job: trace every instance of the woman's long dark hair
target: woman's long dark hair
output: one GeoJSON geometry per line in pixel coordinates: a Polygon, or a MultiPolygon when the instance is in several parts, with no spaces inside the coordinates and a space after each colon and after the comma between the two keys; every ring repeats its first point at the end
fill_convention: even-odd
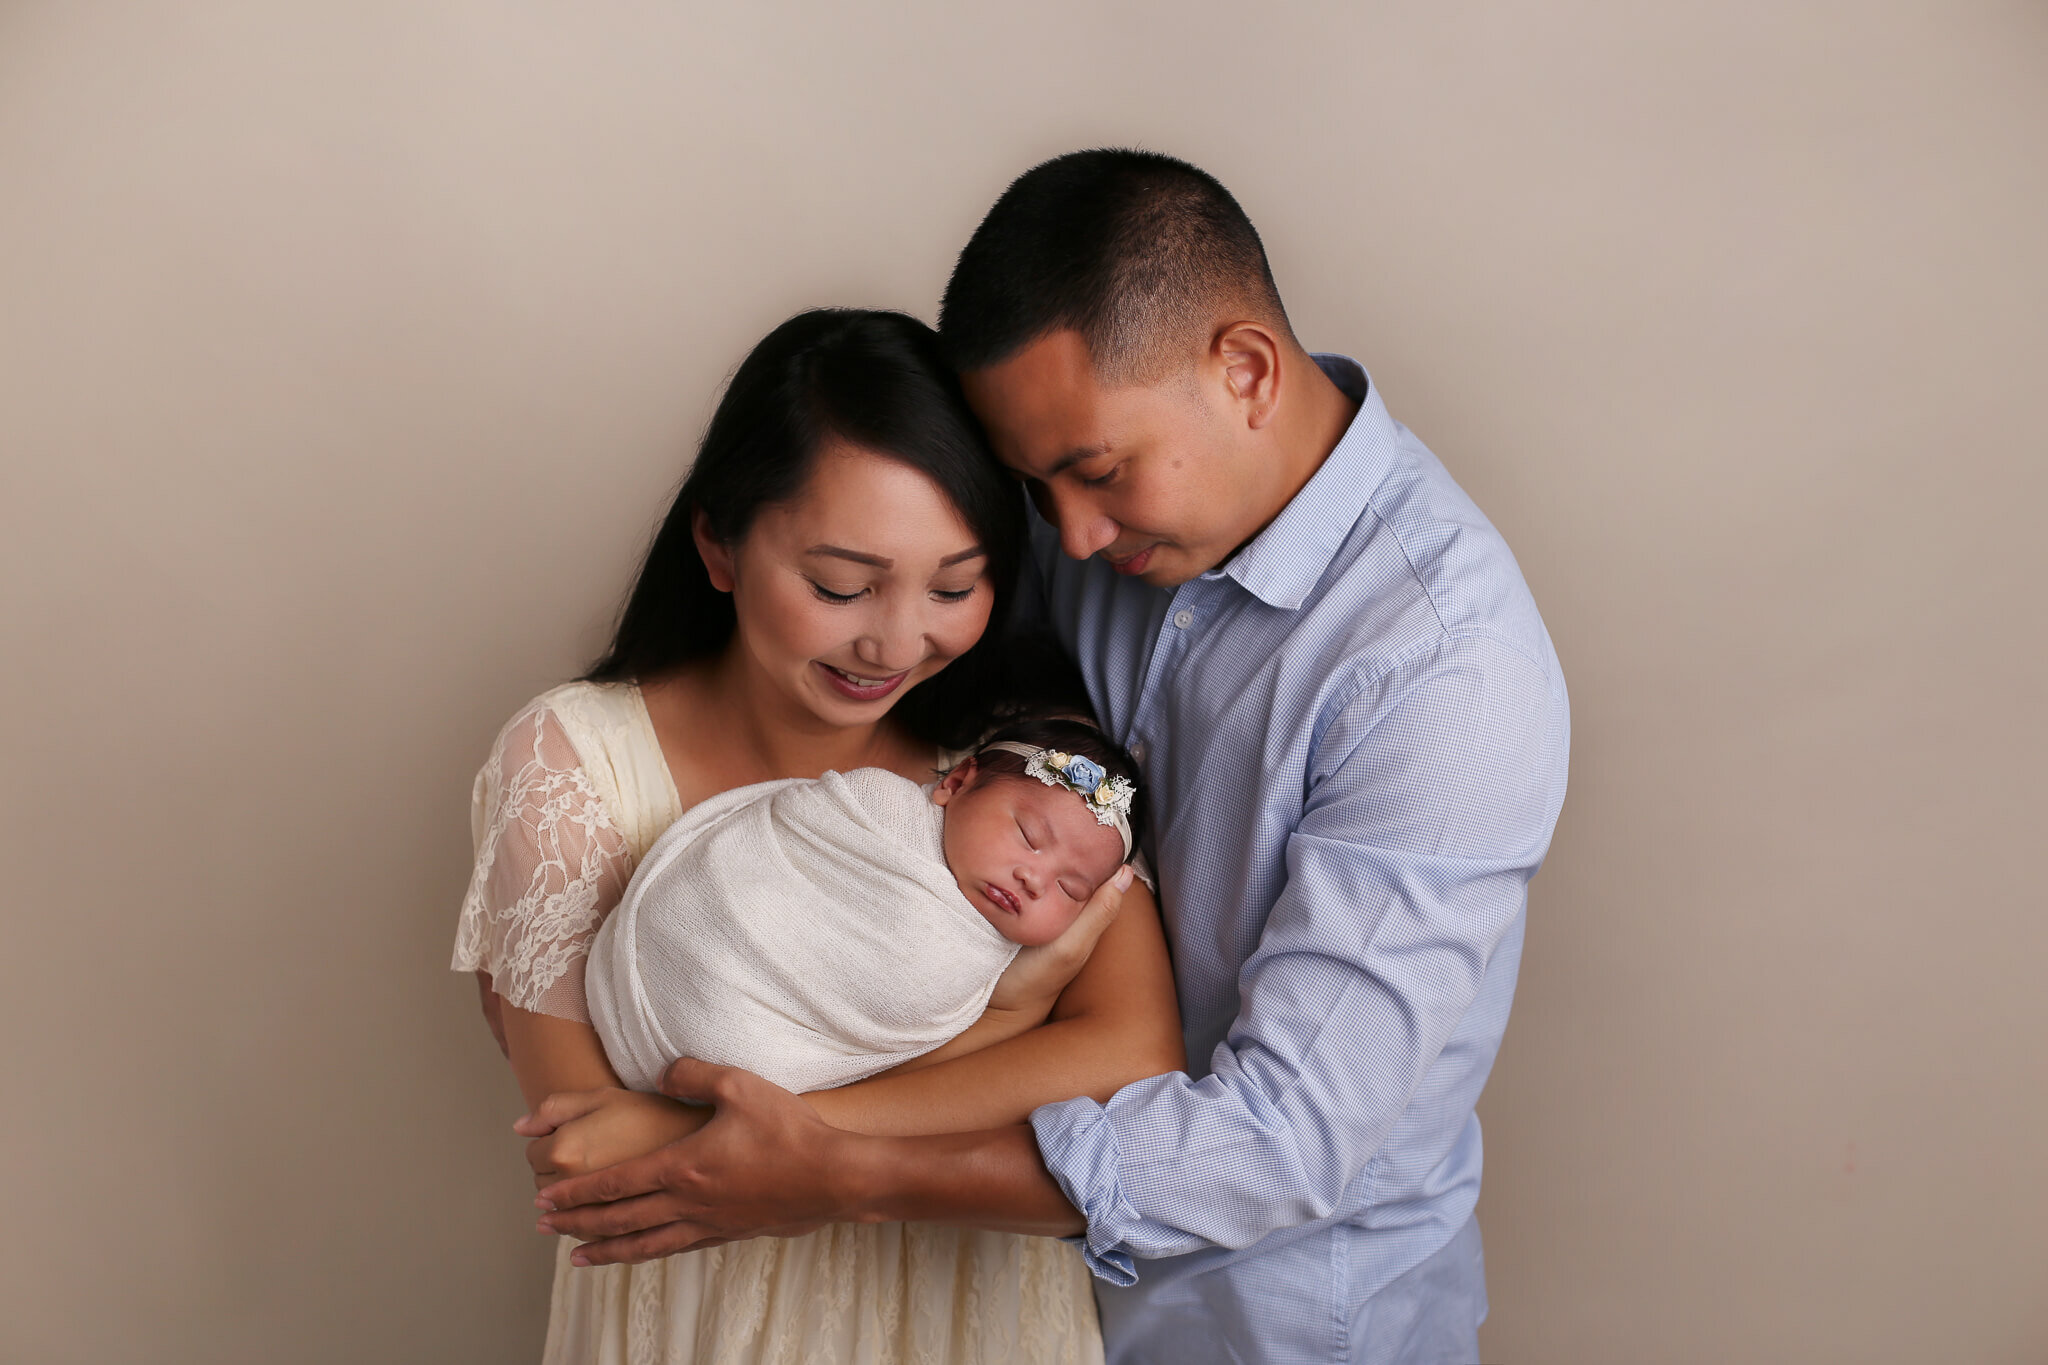
{"type": "Polygon", "coordinates": [[[1007,621],[1021,555],[1024,519],[1020,486],[996,464],[929,327],[904,313],[822,308],[798,314],[768,333],[737,368],[707,428],[695,462],[656,534],[622,611],[610,648],[583,678],[593,682],[646,681],[723,650],[736,627],[731,597],[713,588],[692,536],[693,515],[701,509],[716,540],[738,545],[762,508],[793,499],[808,480],[821,446],[833,437],[916,468],[941,489],[986,550],[996,597],[988,628],[976,646],[903,696],[893,712],[918,739],[955,748],[973,741],[991,707],[1007,697],[1013,670],[1005,665],[1007,621]]]}

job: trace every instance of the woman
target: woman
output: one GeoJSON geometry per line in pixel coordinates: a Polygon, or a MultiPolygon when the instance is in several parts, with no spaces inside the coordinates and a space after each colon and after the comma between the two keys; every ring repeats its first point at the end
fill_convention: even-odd
{"type": "MultiPolygon", "coordinates": [[[[620,1091],[583,1008],[582,954],[649,844],[686,808],[737,785],[874,765],[922,779],[977,730],[1011,676],[999,630],[1021,552],[1020,494],[989,458],[928,328],[904,315],[821,310],[790,319],[761,342],[737,370],[630,596],[610,651],[583,681],[541,696],[508,723],[476,785],[476,869],[464,906],[454,966],[479,972],[486,1006],[530,1105],[555,1092],[582,1092],[578,1116],[533,1146],[542,1179],[616,1163],[693,1132],[703,1114],[659,1096],[620,1091]]],[[[867,1225],[727,1245],[638,1267],[574,1268],[559,1248],[547,1352],[549,1362],[666,1360],[887,1362],[907,1359],[1077,1361],[1100,1359],[1089,1283],[1076,1249],[1052,1240],[920,1225],[867,1225]]],[[[1177,1017],[1157,910],[1139,886],[1090,951],[1086,933],[1022,955],[984,1019],[940,1052],[868,1082],[806,1097],[829,1123],[875,1133],[952,1132],[1020,1121],[1036,1105],[1085,1093],[1105,1098],[1127,1082],[1181,1065],[1177,1017]]]]}

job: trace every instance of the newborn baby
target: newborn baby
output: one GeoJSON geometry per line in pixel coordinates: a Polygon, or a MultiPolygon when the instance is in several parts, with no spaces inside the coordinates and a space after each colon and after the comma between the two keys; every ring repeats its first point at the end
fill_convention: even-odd
{"type": "Polygon", "coordinates": [[[654,844],[594,942],[585,971],[591,1017],[616,1072],[628,1087],[652,1091],[667,1064],[682,1055],[745,1068],[794,1091],[825,1089],[859,1080],[937,1048],[975,1022],[1018,947],[1048,943],[1071,925],[1095,891],[1131,855],[1136,764],[1094,727],[1072,720],[1035,720],[1004,728],[934,785],[924,787],[881,768],[759,784],[724,793],[690,810],[654,844]]]}

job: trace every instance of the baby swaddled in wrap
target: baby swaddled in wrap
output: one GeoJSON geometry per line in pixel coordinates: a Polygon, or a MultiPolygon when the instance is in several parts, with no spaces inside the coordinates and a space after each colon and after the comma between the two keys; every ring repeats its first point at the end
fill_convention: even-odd
{"type": "Polygon", "coordinates": [[[1040,720],[1008,727],[930,788],[879,768],[758,784],[721,794],[686,812],[651,848],[592,946],[585,972],[590,1013],[616,1073],[631,1089],[654,1090],[666,1065],[683,1055],[750,1070],[797,1093],[859,1080],[934,1050],[973,1024],[1018,948],[1056,938],[1130,852],[1135,763],[1092,727],[1071,720],[1040,720]]]}

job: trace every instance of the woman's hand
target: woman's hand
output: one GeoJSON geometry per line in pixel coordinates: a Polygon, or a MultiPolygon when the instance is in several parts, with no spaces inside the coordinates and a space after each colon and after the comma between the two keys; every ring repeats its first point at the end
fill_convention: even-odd
{"type": "Polygon", "coordinates": [[[585,1174],[651,1153],[698,1130],[710,1117],[712,1111],[659,1095],[614,1088],[549,1095],[533,1112],[514,1123],[514,1131],[530,1139],[526,1155],[539,1187],[570,1176],[585,1174]]]}
{"type": "Polygon", "coordinates": [[[1115,921],[1135,872],[1127,863],[1100,887],[1067,930],[1048,944],[1021,949],[998,980],[987,1007],[990,1011],[1021,1025],[1017,1032],[1044,1022],[1060,995],[1088,961],[1104,931],[1115,921]]]}

